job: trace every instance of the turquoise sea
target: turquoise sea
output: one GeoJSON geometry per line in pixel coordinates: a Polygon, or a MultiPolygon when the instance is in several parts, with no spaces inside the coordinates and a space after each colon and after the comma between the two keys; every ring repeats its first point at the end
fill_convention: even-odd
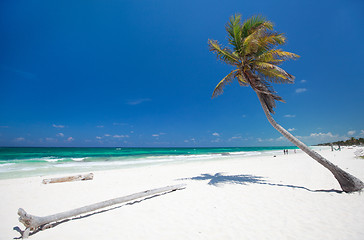
{"type": "Polygon", "coordinates": [[[0,179],[14,178],[65,173],[75,173],[91,171],[134,167],[159,164],[180,163],[192,161],[211,161],[222,160],[228,156],[240,157],[242,159],[250,156],[263,155],[272,155],[283,154],[283,149],[295,149],[295,147],[250,147],[228,148],[28,148],[16,148],[0,147],[0,179]]]}

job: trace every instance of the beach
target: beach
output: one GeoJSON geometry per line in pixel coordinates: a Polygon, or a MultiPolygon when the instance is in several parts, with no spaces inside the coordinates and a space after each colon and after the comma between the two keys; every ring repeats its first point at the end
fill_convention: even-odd
{"type": "MultiPolygon", "coordinates": [[[[16,227],[24,230],[24,226],[18,221],[17,208],[22,208],[32,215],[46,216],[114,198],[169,185],[186,184],[185,189],[110,207],[90,215],[86,214],[64,221],[52,228],[37,232],[28,238],[33,240],[50,239],[175,239],[313,239],[346,239],[355,240],[364,239],[364,193],[341,193],[339,184],[330,172],[308,156],[302,152],[290,150],[289,155],[277,154],[256,155],[242,158],[237,155],[223,155],[208,161],[187,161],[138,166],[104,171],[94,171],[94,180],[48,184],[41,184],[44,178],[67,176],[63,174],[9,179],[0,180],[1,205],[0,210],[0,239],[12,239],[21,237],[16,227]]],[[[364,159],[355,157],[354,153],[358,148],[344,148],[340,151],[331,151],[328,147],[316,148],[319,153],[335,164],[364,181],[364,159]]]]}

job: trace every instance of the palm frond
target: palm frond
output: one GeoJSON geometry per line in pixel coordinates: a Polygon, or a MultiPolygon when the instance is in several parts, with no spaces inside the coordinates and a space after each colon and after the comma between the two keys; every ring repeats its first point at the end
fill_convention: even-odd
{"type": "Polygon", "coordinates": [[[281,97],[277,95],[272,86],[267,82],[260,78],[256,75],[254,75],[254,84],[252,84],[252,88],[261,96],[266,106],[270,113],[274,114],[274,110],[273,110],[276,106],[276,105],[275,101],[279,101],[284,102],[284,101],[281,97]]]}
{"type": "Polygon", "coordinates": [[[222,94],[223,92],[224,87],[232,82],[235,78],[235,73],[240,69],[235,69],[222,79],[215,88],[213,92],[212,97],[213,98],[217,97],[217,96],[222,94]]]}
{"type": "Polygon", "coordinates": [[[283,34],[279,34],[275,33],[270,30],[270,22],[265,22],[260,25],[245,38],[243,42],[243,55],[251,55],[262,51],[263,50],[268,50],[276,45],[283,44],[285,40],[283,34]]]}
{"type": "Polygon", "coordinates": [[[259,73],[264,75],[268,81],[276,83],[294,83],[294,76],[288,73],[284,70],[276,65],[264,62],[256,62],[254,66],[256,71],[259,73]]]}
{"type": "Polygon", "coordinates": [[[242,42],[242,35],[241,20],[241,16],[240,14],[236,14],[232,16],[231,16],[228,23],[226,24],[225,28],[228,33],[228,39],[229,43],[233,46],[235,51],[237,52],[241,52],[242,42]]]}
{"type": "Polygon", "coordinates": [[[273,30],[273,23],[270,23],[272,22],[266,20],[263,16],[259,15],[258,15],[250,18],[245,21],[244,22],[242,26],[242,33],[243,33],[242,37],[245,38],[249,36],[251,34],[259,29],[264,28],[264,29],[273,30]]]}
{"type": "Polygon", "coordinates": [[[273,64],[277,64],[290,59],[295,59],[300,57],[299,55],[289,52],[284,51],[280,49],[271,49],[267,51],[263,51],[253,60],[255,61],[264,62],[273,64]]]}
{"type": "Polygon", "coordinates": [[[248,81],[245,77],[240,70],[239,68],[239,72],[238,70],[235,74],[235,78],[237,79],[240,86],[249,86],[249,82],[248,81]]]}
{"type": "Polygon", "coordinates": [[[209,50],[217,54],[217,57],[224,62],[228,64],[234,65],[238,64],[239,60],[235,54],[228,48],[224,48],[215,40],[208,40],[209,50]]]}
{"type": "Polygon", "coordinates": [[[247,55],[254,55],[256,56],[275,47],[275,46],[284,44],[285,42],[285,38],[283,34],[279,33],[273,32],[265,28],[259,28],[245,39],[243,44],[244,54],[247,55]]]}

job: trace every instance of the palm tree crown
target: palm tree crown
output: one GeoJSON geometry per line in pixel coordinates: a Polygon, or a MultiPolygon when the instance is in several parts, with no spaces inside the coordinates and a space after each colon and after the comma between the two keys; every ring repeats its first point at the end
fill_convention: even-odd
{"type": "Polygon", "coordinates": [[[228,34],[228,41],[232,48],[224,47],[215,40],[209,40],[208,43],[211,51],[217,54],[219,59],[228,64],[237,67],[227,75],[219,82],[214,91],[212,96],[213,98],[221,94],[225,86],[235,80],[242,86],[251,86],[254,91],[260,96],[270,113],[274,113],[273,108],[276,106],[275,101],[280,101],[284,102],[282,98],[278,96],[271,85],[271,83],[294,83],[294,77],[278,66],[286,60],[300,57],[293,53],[287,52],[275,47],[284,44],[286,39],[283,34],[274,31],[272,22],[268,21],[263,16],[254,16],[241,23],[241,15],[237,14],[230,17],[229,21],[226,25],[226,30],[228,34]]]}

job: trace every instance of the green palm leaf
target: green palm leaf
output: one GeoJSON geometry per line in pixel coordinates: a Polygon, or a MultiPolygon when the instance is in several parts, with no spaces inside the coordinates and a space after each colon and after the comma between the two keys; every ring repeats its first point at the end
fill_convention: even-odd
{"type": "Polygon", "coordinates": [[[223,92],[224,87],[232,82],[235,78],[235,73],[239,70],[237,69],[231,72],[221,80],[215,88],[213,92],[212,97],[213,98],[217,97],[217,96],[222,94],[223,92]]]}
{"type": "Polygon", "coordinates": [[[208,42],[210,50],[211,51],[217,54],[217,57],[224,62],[228,64],[234,65],[238,64],[239,60],[237,56],[234,55],[232,51],[228,48],[223,48],[217,41],[213,40],[209,40],[208,42]]]}

